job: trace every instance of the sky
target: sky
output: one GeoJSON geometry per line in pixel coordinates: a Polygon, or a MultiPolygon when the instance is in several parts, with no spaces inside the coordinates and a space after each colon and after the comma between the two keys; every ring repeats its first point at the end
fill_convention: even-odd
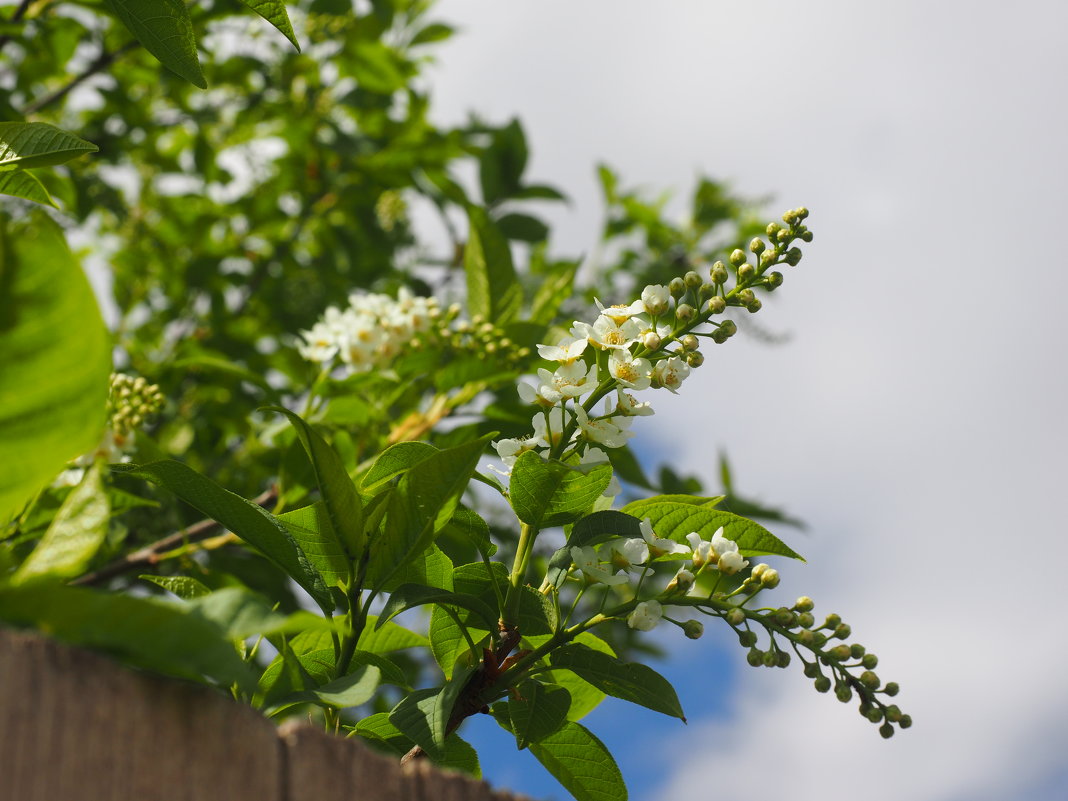
{"type": "MultiPolygon", "coordinates": [[[[611,700],[586,721],[616,753],[634,799],[727,797],[756,790],[802,801],[852,797],[941,801],[1068,798],[1068,692],[1063,681],[1068,648],[1060,605],[1068,544],[1058,496],[1065,480],[1068,392],[1063,344],[1068,338],[1068,277],[1057,243],[1066,208],[1065,98],[1067,5],[1053,2],[664,2],[443,0],[435,15],[463,29],[431,71],[438,122],[460,122],[472,109],[497,122],[520,116],[532,148],[530,176],[564,188],[572,205],[549,213],[557,253],[589,252],[603,215],[593,168],[604,160],[630,184],[687,193],[700,172],[728,180],[742,195],[773,196],[768,215],[805,204],[815,240],[757,319],[791,341],[773,348],[739,336],[713,351],[677,397],[656,397],[657,416],[640,420],[638,447],[716,484],[714,454],[724,448],[734,464],[738,486],[806,520],[807,532],[779,531],[809,562],[780,564],[782,601],[810,594],[819,613],[840,612],[859,641],[880,656],[879,676],[901,683],[900,703],[915,725],[886,742],[853,709],[815,692],[799,670],[751,669],[732,639],[712,632],[695,644],[677,632],[657,631],[674,656],[659,668],[678,685],[689,726],[611,700]]],[[[489,780],[543,799],[566,797],[527,754],[517,755],[487,720],[465,732],[485,750],[482,767],[489,780]]]]}

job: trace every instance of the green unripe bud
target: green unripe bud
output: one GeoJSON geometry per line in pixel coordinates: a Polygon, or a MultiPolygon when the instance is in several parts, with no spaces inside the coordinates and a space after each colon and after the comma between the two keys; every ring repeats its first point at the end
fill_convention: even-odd
{"type": "Polygon", "coordinates": [[[763,660],[763,666],[771,668],[778,666],[778,655],[774,650],[769,650],[764,653],[763,660]]]}
{"type": "Polygon", "coordinates": [[[821,632],[815,631],[817,632],[813,632],[813,644],[816,648],[820,648],[826,644],[828,638],[821,632]]]}
{"type": "Polygon", "coordinates": [[[839,701],[843,703],[847,703],[852,700],[853,694],[851,689],[847,684],[841,683],[836,689],[836,696],[839,701]]]}
{"type": "Polygon", "coordinates": [[[751,577],[754,579],[758,579],[771,567],[765,563],[759,563],[751,569],[751,577]]]}
{"type": "Polygon", "coordinates": [[[729,624],[736,627],[742,624],[745,620],[745,615],[742,609],[734,608],[729,611],[726,615],[725,618],[729,624]]]}
{"type": "Polygon", "coordinates": [[[695,351],[686,353],[685,362],[692,368],[698,368],[702,366],[705,360],[703,354],[698,351],[695,351]]]}
{"type": "Polygon", "coordinates": [[[802,258],[802,251],[796,247],[791,247],[786,254],[785,259],[788,264],[792,266],[796,266],[802,258]]]}
{"type": "Polygon", "coordinates": [[[839,615],[835,613],[827,615],[824,623],[820,628],[834,629],[841,623],[841,619],[839,615]]]}
{"type": "Polygon", "coordinates": [[[741,306],[747,306],[753,302],[756,298],[755,293],[750,289],[747,288],[740,290],[736,296],[741,306]]]}
{"type": "Polygon", "coordinates": [[[683,277],[684,284],[690,289],[698,289],[703,284],[703,280],[697,272],[693,271],[688,271],[683,277]]]}
{"type": "Polygon", "coordinates": [[[747,661],[750,666],[756,667],[763,664],[764,654],[760,650],[753,648],[747,654],[747,661]]]}
{"type": "Polygon", "coordinates": [[[679,303],[676,309],[676,318],[685,322],[692,320],[696,313],[696,311],[693,306],[685,303],[679,303]]]}
{"type": "Polygon", "coordinates": [[[717,344],[722,344],[726,342],[729,337],[728,333],[721,328],[718,328],[710,335],[713,341],[717,344]]]}
{"type": "Polygon", "coordinates": [[[854,659],[859,659],[865,655],[865,649],[863,645],[859,644],[852,644],[850,647],[850,654],[854,659]]]}
{"type": "Polygon", "coordinates": [[[717,293],[717,288],[712,283],[703,283],[700,287],[698,291],[700,302],[703,303],[705,299],[709,298],[717,293]]]}
{"type": "Polygon", "coordinates": [[[782,215],[782,220],[788,224],[794,223],[797,218],[797,210],[794,209],[790,209],[782,215]]]}
{"type": "Polygon", "coordinates": [[[848,624],[840,623],[834,630],[833,636],[839,639],[847,639],[851,634],[851,628],[848,624]]]}
{"type": "Polygon", "coordinates": [[[754,646],[757,640],[757,634],[750,630],[746,630],[738,633],[739,643],[744,647],[750,647],[754,646]]]}
{"type": "Polygon", "coordinates": [[[732,265],[736,267],[739,267],[747,262],[747,257],[744,251],[735,248],[729,256],[729,260],[732,265]]]}
{"type": "Polygon", "coordinates": [[[762,253],[759,259],[761,269],[765,269],[775,263],[778,256],[778,251],[773,249],[762,253]]]}
{"type": "Polygon", "coordinates": [[[862,663],[863,667],[870,670],[875,668],[878,663],[878,659],[876,655],[872,653],[865,653],[862,659],[862,663]]]}
{"type": "Polygon", "coordinates": [[[799,613],[810,612],[814,607],[814,602],[809,596],[800,596],[795,602],[793,609],[799,613]]]}
{"type": "Polygon", "coordinates": [[[810,230],[805,230],[800,236],[803,242],[809,243],[813,241],[813,234],[810,230]]]}
{"type": "Polygon", "coordinates": [[[755,267],[751,264],[745,262],[738,270],[738,277],[741,282],[746,282],[753,278],[756,272],[755,267]]]}
{"type": "Polygon", "coordinates": [[[774,619],[777,624],[785,628],[796,627],[796,617],[791,611],[785,608],[781,608],[774,614],[774,619]]]}
{"type": "Polygon", "coordinates": [[[782,272],[774,271],[766,277],[766,289],[773,290],[781,286],[784,280],[782,272]]]}
{"type": "Polygon", "coordinates": [[[900,708],[896,705],[891,705],[886,708],[885,713],[886,720],[890,722],[899,722],[903,716],[900,708]]]}
{"type": "Polygon", "coordinates": [[[726,309],[726,301],[719,295],[713,297],[708,301],[707,308],[711,314],[720,314],[726,309]]]}
{"type": "Polygon", "coordinates": [[[766,227],[765,231],[768,236],[774,238],[781,229],[782,226],[775,222],[770,222],[766,227]]]}
{"type": "Polygon", "coordinates": [[[860,675],[859,679],[862,684],[869,689],[874,690],[878,688],[880,683],[879,677],[873,671],[867,670],[860,675]]]}
{"type": "Polygon", "coordinates": [[[751,252],[758,255],[764,251],[766,246],[763,240],[759,238],[753,238],[749,244],[749,248],[751,252]]]}
{"type": "Polygon", "coordinates": [[[822,675],[814,680],[814,686],[817,692],[824,693],[828,692],[831,687],[831,679],[822,675]]]}
{"type": "Polygon", "coordinates": [[[808,678],[813,679],[820,675],[818,664],[814,662],[812,663],[805,663],[803,670],[804,675],[808,678]]]}
{"type": "Polygon", "coordinates": [[[844,645],[840,645],[831,649],[828,653],[829,657],[836,661],[843,661],[849,658],[850,654],[848,646],[844,645]]]}
{"type": "Polygon", "coordinates": [[[901,716],[898,724],[902,729],[906,729],[911,727],[912,723],[912,719],[910,715],[905,714],[901,716]]]}
{"type": "Polygon", "coordinates": [[[726,320],[720,324],[719,329],[726,332],[726,336],[729,337],[734,336],[737,332],[737,324],[732,320],[726,320]]]}
{"type": "Polygon", "coordinates": [[[683,624],[683,630],[686,637],[693,640],[700,639],[704,632],[704,625],[699,621],[690,619],[683,624]]]}
{"type": "Polygon", "coordinates": [[[784,244],[790,241],[791,235],[791,231],[784,229],[779,231],[778,231],[775,237],[776,241],[781,244],[784,244]]]}
{"type": "Polygon", "coordinates": [[[895,682],[889,682],[884,686],[884,691],[887,695],[891,697],[896,696],[899,692],[899,684],[895,682]]]}
{"type": "Polygon", "coordinates": [[[885,723],[880,726],[878,730],[880,734],[884,739],[888,739],[892,737],[894,733],[894,727],[889,723],[885,723]]]}
{"type": "Polygon", "coordinates": [[[815,620],[813,615],[808,612],[803,612],[798,615],[798,625],[805,629],[811,628],[814,624],[815,620]]]}
{"type": "Polygon", "coordinates": [[[722,261],[716,261],[713,265],[710,272],[711,281],[715,284],[724,284],[728,279],[729,275],[726,267],[722,261]]]}
{"type": "Polygon", "coordinates": [[[884,713],[882,709],[878,707],[873,707],[865,715],[870,722],[875,723],[881,723],[884,718],[884,713]]]}
{"type": "Polygon", "coordinates": [[[675,277],[669,282],[668,289],[673,298],[677,300],[684,295],[686,291],[686,287],[685,283],[681,278],[675,277]]]}
{"type": "Polygon", "coordinates": [[[757,313],[762,307],[762,303],[759,299],[755,298],[748,304],[746,304],[746,309],[751,313],[757,313]]]}
{"type": "Polygon", "coordinates": [[[782,668],[786,668],[790,665],[791,661],[791,657],[789,653],[785,651],[778,652],[777,667],[782,668]]]}
{"type": "Polygon", "coordinates": [[[772,589],[778,586],[780,580],[777,570],[770,568],[765,571],[761,577],[761,583],[766,588],[772,589]]]}
{"type": "Polygon", "coordinates": [[[806,219],[809,215],[809,210],[805,207],[800,207],[795,210],[796,216],[798,220],[802,220],[806,219]]]}
{"type": "Polygon", "coordinates": [[[687,334],[681,337],[679,341],[685,351],[696,351],[700,345],[698,338],[692,334],[687,334]]]}
{"type": "Polygon", "coordinates": [[[804,629],[798,633],[798,640],[807,647],[810,647],[814,645],[815,633],[807,629],[804,629]]]}

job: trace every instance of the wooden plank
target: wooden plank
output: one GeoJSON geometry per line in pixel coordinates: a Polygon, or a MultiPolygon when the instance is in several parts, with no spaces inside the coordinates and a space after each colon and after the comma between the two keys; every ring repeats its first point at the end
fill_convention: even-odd
{"type": "Polygon", "coordinates": [[[133,671],[97,654],[66,646],[36,635],[0,628],[0,784],[4,797],[26,801],[146,799],[160,801],[282,801],[281,750],[274,726],[254,710],[207,688],[133,671]]]}

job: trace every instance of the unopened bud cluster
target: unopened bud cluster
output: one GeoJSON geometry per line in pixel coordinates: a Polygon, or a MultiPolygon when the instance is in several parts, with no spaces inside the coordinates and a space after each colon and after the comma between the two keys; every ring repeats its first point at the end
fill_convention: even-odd
{"type": "Polygon", "coordinates": [[[832,691],[841,702],[849,702],[855,697],[859,699],[859,712],[866,719],[878,725],[881,736],[887,738],[893,735],[895,726],[904,730],[912,725],[911,717],[884,700],[898,695],[899,687],[895,682],[884,683],[874,671],[879,659],[861,644],[843,642],[851,637],[851,627],[836,614],[829,614],[818,626],[813,614],[814,604],[811,598],[802,595],[792,606],[752,610],[734,604],[731,597],[751,595],[772,576],[772,584],[778,584],[778,575],[765,564],[757,564],[739,588],[728,596],[717,594],[710,599],[711,607],[701,611],[721,617],[735,630],[741,646],[747,649],[746,661],[753,666],[786,668],[793,660],[788,648],[802,661],[804,674],[813,681],[817,691],[823,693],[832,691]],[[764,628],[767,636],[767,646],[758,648],[759,637],[753,626],[764,628]],[[811,660],[802,655],[804,651],[810,652],[811,660]]]}
{"type": "Polygon", "coordinates": [[[133,432],[142,427],[149,418],[160,410],[164,404],[164,398],[158,386],[147,382],[143,377],[135,377],[121,373],[113,373],[110,378],[110,383],[107,407],[110,427],[117,441],[128,438],[133,432]]]}

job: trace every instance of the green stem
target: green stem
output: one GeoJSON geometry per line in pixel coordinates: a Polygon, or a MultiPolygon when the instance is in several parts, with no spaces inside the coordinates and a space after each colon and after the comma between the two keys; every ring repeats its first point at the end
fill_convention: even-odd
{"type": "Polygon", "coordinates": [[[502,612],[502,620],[506,626],[514,627],[517,623],[520,591],[525,575],[528,562],[539,530],[529,524],[523,523],[521,529],[519,541],[509,579],[509,585],[502,612]]]}

